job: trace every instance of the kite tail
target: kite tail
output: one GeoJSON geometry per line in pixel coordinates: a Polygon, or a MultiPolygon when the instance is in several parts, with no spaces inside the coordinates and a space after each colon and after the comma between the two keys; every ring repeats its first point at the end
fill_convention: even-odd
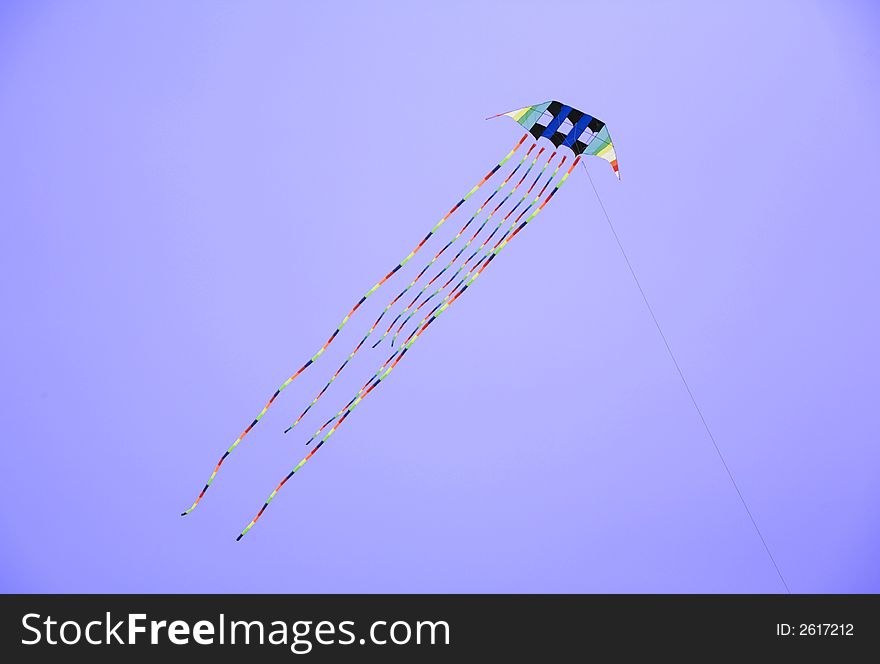
{"type": "MultiPolygon", "coordinates": [[[[322,397],[327,390],[338,377],[372,334],[384,316],[404,294],[418,282],[425,273],[451,245],[457,241],[468,227],[487,205],[507,184],[527,159],[537,144],[533,143],[516,166],[496,189],[483,203],[455,236],[445,245],[440,250],[407,286],[386,306],[370,329],[324,386],[292,424],[284,430],[285,434],[294,429],[311,409],[322,397]]],[[[542,147],[538,152],[538,156],[546,149],[542,147]]],[[[381,340],[371,347],[375,348],[381,340]]]]}
{"type": "Polygon", "coordinates": [[[360,402],[388,376],[426,329],[465,292],[508,244],[540,213],[566,181],[581,159],[579,155],[543,201],[525,220],[520,223],[509,237],[501,240],[495,245],[487,257],[467,280],[459,291],[453,296],[447,296],[446,301],[430,314],[430,318],[412,333],[392,363],[375,380],[371,380],[368,389],[360,391],[344,410],[343,414],[337,418],[333,426],[320,441],[284,478],[266,500],[257,514],[238,536],[237,541],[250,531],[286,482],[314,456],[320,448],[338,429],[360,402]]]}
{"type": "MultiPolygon", "coordinates": [[[[477,254],[481,253],[504,223],[515,211],[523,200],[527,197],[540,179],[542,174],[553,158],[552,154],[550,159],[524,196],[520,200],[504,217],[492,232],[483,242],[477,250],[458,268],[446,282],[418,306],[404,321],[398,329],[394,336],[395,340],[411,317],[436,295],[445,290],[457,277],[477,254]]],[[[523,217],[534,205],[539,200],[567,160],[567,156],[563,156],[553,172],[532,202],[523,210],[511,224],[502,236],[502,240],[507,237],[523,217]]],[[[472,268],[465,276],[449,293],[453,295],[476,268],[472,268]]],[[[477,268],[483,259],[481,258],[477,263],[477,268]]],[[[437,275],[439,277],[442,272],[437,275]]]]}
{"type": "MultiPolygon", "coordinates": [[[[383,311],[379,318],[380,319],[422,278],[427,271],[451,245],[455,243],[490,201],[504,188],[526,160],[537,144],[533,143],[520,161],[499,186],[480,206],[452,239],[444,245],[436,255],[428,262],[411,282],[396,296],[389,303],[383,311]]],[[[371,346],[375,349],[385,336],[371,346]]],[[[540,153],[545,148],[541,148],[540,153]]]]}
{"type": "MultiPolygon", "coordinates": [[[[495,214],[507,201],[516,190],[528,174],[528,170],[523,177],[514,188],[489,215],[482,223],[459,251],[453,257],[450,262],[439,271],[421,290],[391,324],[385,334],[387,334],[400,317],[408,313],[419,300],[422,295],[449,269],[453,266],[484,229],[495,214]]],[[[392,339],[392,347],[396,341],[398,335],[396,333],[392,339]]],[[[414,311],[418,311],[424,302],[414,311]]],[[[412,315],[412,313],[405,319],[408,320],[412,315]]],[[[461,268],[455,273],[459,273],[461,268]]]]}
{"type": "Polygon", "coordinates": [[[194,502],[181,516],[185,516],[194,510],[204,496],[220,469],[225,460],[266,413],[280,393],[323,354],[355,312],[359,309],[361,305],[401,268],[406,265],[443,224],[449,218],[507,162],[531,134],[526,133],[504,157],[464,196],[444,215],[406,257],[402,260],[368,291],[359,300],[349,312],[321,348],[299,369],[284,382],[275,392],[257,416],[222,455],[207,482],[194,502]]]}
{"type": "Polygon", "coordinates": [[[380,367],[371,378],[367,380],[359,391],[357,395],[350,400],[343,409],[339,411],[325,422],[312,436],[306,443],[306,446],[310,445],[323,431],[326,427],[343,414],[348,407],[368,388],[371,382],[379,376],[393,359],[400,353],[400,348],[392,353],[389,357],[380,367]]]}
{"type": "MultiPolygon", "coordinates": [[[[412,282],[389,304],[388,309],[392,306],[421,279],[424,274],[449,247],[459,239],[467,228],[496,194],[511,180],[530,154],[532,150],[537,144],[532,144],[527,153],[516,167],[498,188],[473,215],[450,242],[445,245],[437,255],[429,262],[412,282]]],[[[512,193],[516,190],[532,169],[545,149],[541,147],[521,179],[488,216],[479,227],[477,235],[492,216],[508,199],[512,193]]],[[[371,348],[376,348],[387,336],[396,323],[413,305],[433,280],[427,284],[404,310],[396,316],[380,339],[373,344],[371,348]]],[[[461,249],[456,255],[456,259],[461,253],[461,249]]],[[[465,245],[466,248],[473,238],[465,245]]]]}
{"type": "MultiPolygon", "coordinates": [[[[504,224],[527,198],[537,184],[552,161],[556,153],[555,151],[550,158],[527,191],[499,223],[496,227],[480,246],[464,263],[466,267],[474,257],[482,251],[504,224]]],[[[512,226],[516,224],[540,198],[566,161],[568,157],[564,156],[533,201],[527,205],[513,223],[512,226]]]]}
{"type": "MultiPolygon", "coordinates": [[[[449,263],[444,267],[426,284],[409,304],[391,323],[383,336],[376,345],[386,337],[400,318],[408,313],[419,299],[435,281],[454,265],[465,250],[472,244],[495,214],[510,198],[518,189],[531,172],[544,150],[542,147],[524,174],[512,189],[504,198],[491,212],[478,228],[473,235],[455,255],[449,263]]],[[[392,348],[396,342],[400,330],[421,307],[421,304],[417,309],[413,310],[405,319],[394,335],[391,342],[392,348]]],[[[543,173],[556,153],[554,152],[539,173],[543,173]]],[[[431,299],[434,295],[430,295],[422,304],[431,299]]]]}

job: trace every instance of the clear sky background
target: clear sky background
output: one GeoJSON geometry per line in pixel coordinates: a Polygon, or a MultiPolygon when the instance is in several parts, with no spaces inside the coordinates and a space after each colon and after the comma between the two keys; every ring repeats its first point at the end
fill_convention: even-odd
{"type": "MultiPolygon", "coordinates": [[[[300,431],[280,434],[359,339],[400,284],[384,286],[319,362],[293,384],[231,458],[196,512],[181,519],[221,454],[279,384],[317,350],[358,297],[393,266],[522,134],[512,121],[485,116],[556,98],[607,121],[618,149],[622,181],[600,159],[587,160],[593,179],[722,450],[793,592],[880,592],[880,377],[878,291],[880,100],[880,12],[872,2],[424,3],[4,2],[0,11],[1,425],[4,432],[0,489],[0,590],[10,592],[422,592],[780,592],[781,584],[704,431],[635,287],[582,169],[460,301],[431,327],[395,371],[279,495],[258,525],[238,544],[234,539],[282,476],[302,457],[307,434],[346,401],[381,360],[377,349],[345,373],[300,431]]],[[[407,267],[417,270],[441,244],[435,241],[407,267]]]]}

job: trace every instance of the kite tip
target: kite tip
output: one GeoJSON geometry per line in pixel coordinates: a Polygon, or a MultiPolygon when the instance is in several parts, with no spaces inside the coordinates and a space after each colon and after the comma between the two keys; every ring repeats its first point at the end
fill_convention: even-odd
{"type": "Polygon", "coordinates": [[[240,541],[242,538],[244,534],[242,533],[236,537],[236,542],[240,541]]]}
{"type": "Polygon", "coordinates": [[[180,514],[181,518],[182,517],[186,516],[188,513],[189,512],[185,511],[180,514]]]}
{"type": "Polygon", "coordinates": [[[293,427],[291,426],[287,428],[282,432],[285,434],[287,434],[293,427]]]}

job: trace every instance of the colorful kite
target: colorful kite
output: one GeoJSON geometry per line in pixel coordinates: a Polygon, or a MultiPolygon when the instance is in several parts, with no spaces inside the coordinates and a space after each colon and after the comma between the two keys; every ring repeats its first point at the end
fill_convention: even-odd
{"type": "Polygon", "coordinates": [[[317,352],[279,386],[260,412],[222,455],[196,500],[181,516],[187,515],[196,508],[212,484],[224,462],[262,418],[283,390],[320,358],[363,304],[412,259],[441,228],[472,196],[495,176],[529,140],[528,148],[517,163],[456,233],[388,304],[336,371],[285,432],[293,430],[321,399],[374,333],[385,316],[413,289],[420,284],[441,256],[459,242],[472,225],[477,227],[446,264],[427,279],[408,304],[398,312],[381,337],[368,348],[376,349],[394,329],[391,341],[393,351],[353,397],[318,429],[306,443],[318,442],[280,482],[238,538],[242,538],[254,525],[283,486],[339,428],[358,405],[385,380],[430,325],[464,294],[505,247],[540,213],[562,186],[584,155],[599,157],[608,161],[619,179],[617,158],[606,124],[592,116],[557,101],[550,101],[494,116],[512,118],[527,131],[504,157],[428,231],[424,237],[403,259],[360,298],[317,352]],[[432,301],[433,306],[398,344],[398,340],[408,322],[432,301]],[[463,261],[459,260],[488,227],[491,231],[463,261]],[[559,175],[570,156],[564,153],[557,161],[558,152],[565,147],[575,156],[569,166],[559,175]],[[555,149],[545,158],[546,147],[538,144],[545,138],[555,149]],[[497,215],[498,220],[494,227],[489,223],[497,215]],[[434,288],[445,274],[445,281],[434,288]],[[522,186],[525,192],[515,196],[522,186]]]}

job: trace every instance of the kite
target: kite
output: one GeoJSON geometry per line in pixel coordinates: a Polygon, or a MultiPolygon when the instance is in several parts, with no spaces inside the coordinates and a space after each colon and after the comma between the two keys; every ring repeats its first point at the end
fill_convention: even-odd
{"type": "Polygon", "coordinates": [[[507,167],[509,171],[470,216],[454,236],[450,238],[382,310],[378,317],[329,379],[285,431],[293,431],[330,390],[332,385],[363,348],[376,349],[391,335],[390,354],[353,397],[313,434],[305,445],[318,441],[273,490],[256,515],[238,536],[238,541],[255,525],[280,490],[320,449],[365,398],[388,377],[427,329],[465,293],[496,258],[549,203],[585,156],[596,156],[608,162],[619,179],[617,156],[607,126],[600,119],[557,101],[548,101],[491,117],[510,117],[526,131],[521,138],[426,234],[409,253],[360,297],[320,348],[277,388],[263,408],[220,457],[206,483],[192,504],[181,516],[189,515],[200,504],[224,463],[263,417],[285,389],[321,358],[366,301],[410,262],[457,212],[465,206],[469,199],[507,167]],[[395,315],[381,336],[373,344],[366,344],[388,314],[403,302],[409,292],[416,293],[395,315]],[[453,256],[432,275],[427,276],[448,250],[453,256]],[[525,146],[524,152],[518,161],[510,161],[525,146]],[[414,318],[418,321],[406,334],[406,327],[414,318]],[[420,312],[430,304],[434,305],[419,318],[420,312]],[[466,238],[457,250],[451,251],[462,239],[466,238]]]}

